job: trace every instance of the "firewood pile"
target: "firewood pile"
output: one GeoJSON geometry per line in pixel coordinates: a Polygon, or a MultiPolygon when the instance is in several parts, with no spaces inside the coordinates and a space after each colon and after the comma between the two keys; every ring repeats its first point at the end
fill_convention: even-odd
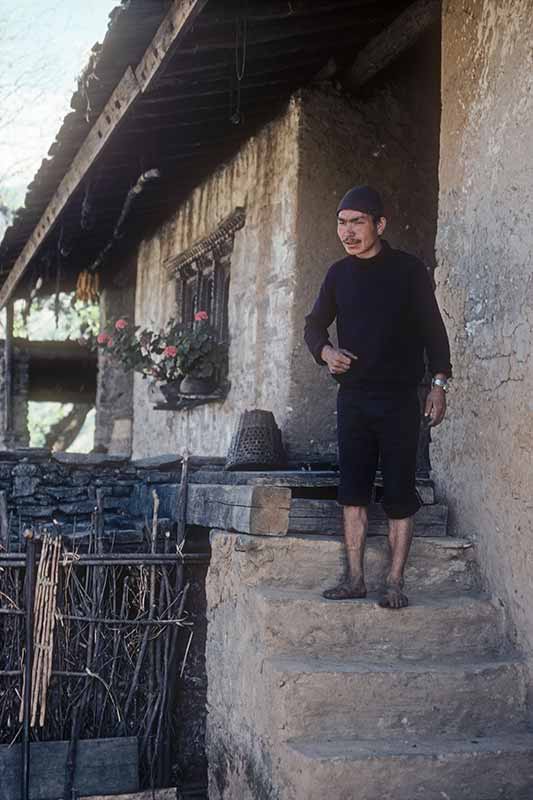
{"type": "MultiPolygon", "coordinates": [[[[189,585],[184,579],[183,527],[162,529],[158,519],[159,499],[153,491],[153,515],[146,527],[144,543],[124,553],[104,533],[102,506],[95,511],[87,544],[83,547],[56,533],[31,532],[36,544],[36,585],[28,587],[28,566],[22,553],[0,553],[0,745],[21,741],[24,716],[29,713],[32,741],[69,740],[74,763],[77,740],[132,736],[138,737],[141,786],[167,786],[171,781],[178,721],[177,694],[193,632],[185,609],[189,585]],[[31,660],[24,648],[28,604],[33,610],[31,660]],[[24,708],[25,663],[32,663],[30,707],[24,708]]],[[[75,763],[67,764],[65,787],[72,783],[75,763]]]]}

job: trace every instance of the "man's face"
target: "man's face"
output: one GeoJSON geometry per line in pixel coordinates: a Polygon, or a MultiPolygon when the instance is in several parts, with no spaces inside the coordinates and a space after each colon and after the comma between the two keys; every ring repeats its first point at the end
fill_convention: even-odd
{"type": "Polygon", "coordinates": [[[386,221],[384,217],[379,218],[377,225],[372,216],[356,210],[345,209],[338,212],[337,223],[337,233],[347,253],[362,258],[369,258],[378,253],[381,247],[379,237],[385,229],[386,221]]]}

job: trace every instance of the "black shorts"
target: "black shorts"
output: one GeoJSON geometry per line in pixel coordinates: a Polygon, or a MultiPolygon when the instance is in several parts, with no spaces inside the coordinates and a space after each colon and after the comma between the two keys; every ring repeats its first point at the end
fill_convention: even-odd
{"type": "Polygon", "coordinates": [[[421,506],[415,487],[417,452],[420,423],[420,408],[417,390],[413,388],[378,391],[342,386],[339,391],[337,402],[338,417],[337,422],[340,475],[338,502],[343,505],[366,506],[371,502],[378,460],[380,455],[384,487],[383,506],[388,518],[399,519],[412,516],[421,506]]]}

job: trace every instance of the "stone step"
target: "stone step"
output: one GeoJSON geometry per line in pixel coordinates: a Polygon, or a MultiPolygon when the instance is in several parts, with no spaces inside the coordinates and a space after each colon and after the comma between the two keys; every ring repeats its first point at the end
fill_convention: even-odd
{"type": "Polygon", "coordinates": [[[527,724],[525,667],[520,661],[511,659],[466,661],[462,660],[419,661],[413,662],[384,660],[373,662],[358,658],[351,660],[329,657],[290,656],[267,659],[263,666],[263,679],[269,688],[272,729],[280,740],[301,736],[335,735],[368,738],[453,735],[473,737],[508,732],[525,732],[527,724]]]}
{"type": "Polygon", "coordinates": [[[436,593],[432,595],[411,595],[409,607],[398,611],[379,608],[377,596],[362,600],[338,601],[326,600],[316,591],[288,589],[284,587],[258,586],[250,595],[250,611],[258,638],[267,655],[340,655],[348,657],[364,655],[368,659],[391,658],[418,658],[439,659],[446,656],[461,655],[465,657],[490,656],[502,651],[505,646],[502,611],[491,604],[487,597],[479,594],[436,593]]]}
{"type": "MultiPolygon", "coordinates": [[[[211,535],[218,537],[232,537],[235,549],[250,556],[253,567],[253,582],[274,582],[299,588],[320,589],[333,585],[343,574],[345,569],[345,550],[342,538],[310,535],[263,538],[217,532],[211,535]],[[276,564],[276,570],[272,569],[272,563],[276,564]]],[[[479,581],[477,565],[474,559],[474,548],[467,540],[448,537],[414,539],[406,572],[406,580],[408,588],[424,590],[450,588],[461,590],[470,590],[478,587],[479,581]]],[[[389,565],[389,550],[387,538],[382,536],[368,538],[365,558],[366,578],[369,591],[376,591],[381,587],[389,565]]]]}
{"type": "Polygon", "coordinates": [[[295,740],[289,743],[286,754],[291,787],[284,796],[293,800],[370,800],[492,800],[530,800],[533,795],[533,734],[452,740],[448,739],[391,739],[380,741],[351,740],[330,738],[295,740]]]}

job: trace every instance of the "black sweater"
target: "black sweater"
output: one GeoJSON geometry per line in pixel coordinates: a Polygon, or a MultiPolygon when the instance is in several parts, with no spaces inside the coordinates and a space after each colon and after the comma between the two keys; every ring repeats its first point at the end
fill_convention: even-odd
{"type": "Polygon", "coordinates": [[[313,308],[305,321],[305,341],[317,363],[325,364],[320,355],[323,345],[330,344],[328,328],[336,317],[338,344],[358,356],[346,373],[333,376],[342,385],[388,386],[403,385],[416,386],[424,376],[424,348],[427,353],[430,372],[451,375],[449,342],[427,269],[416,257],[392,248],[383,240],[379,254],[366,260],[348,256],[330,266],[313,308]]]}

